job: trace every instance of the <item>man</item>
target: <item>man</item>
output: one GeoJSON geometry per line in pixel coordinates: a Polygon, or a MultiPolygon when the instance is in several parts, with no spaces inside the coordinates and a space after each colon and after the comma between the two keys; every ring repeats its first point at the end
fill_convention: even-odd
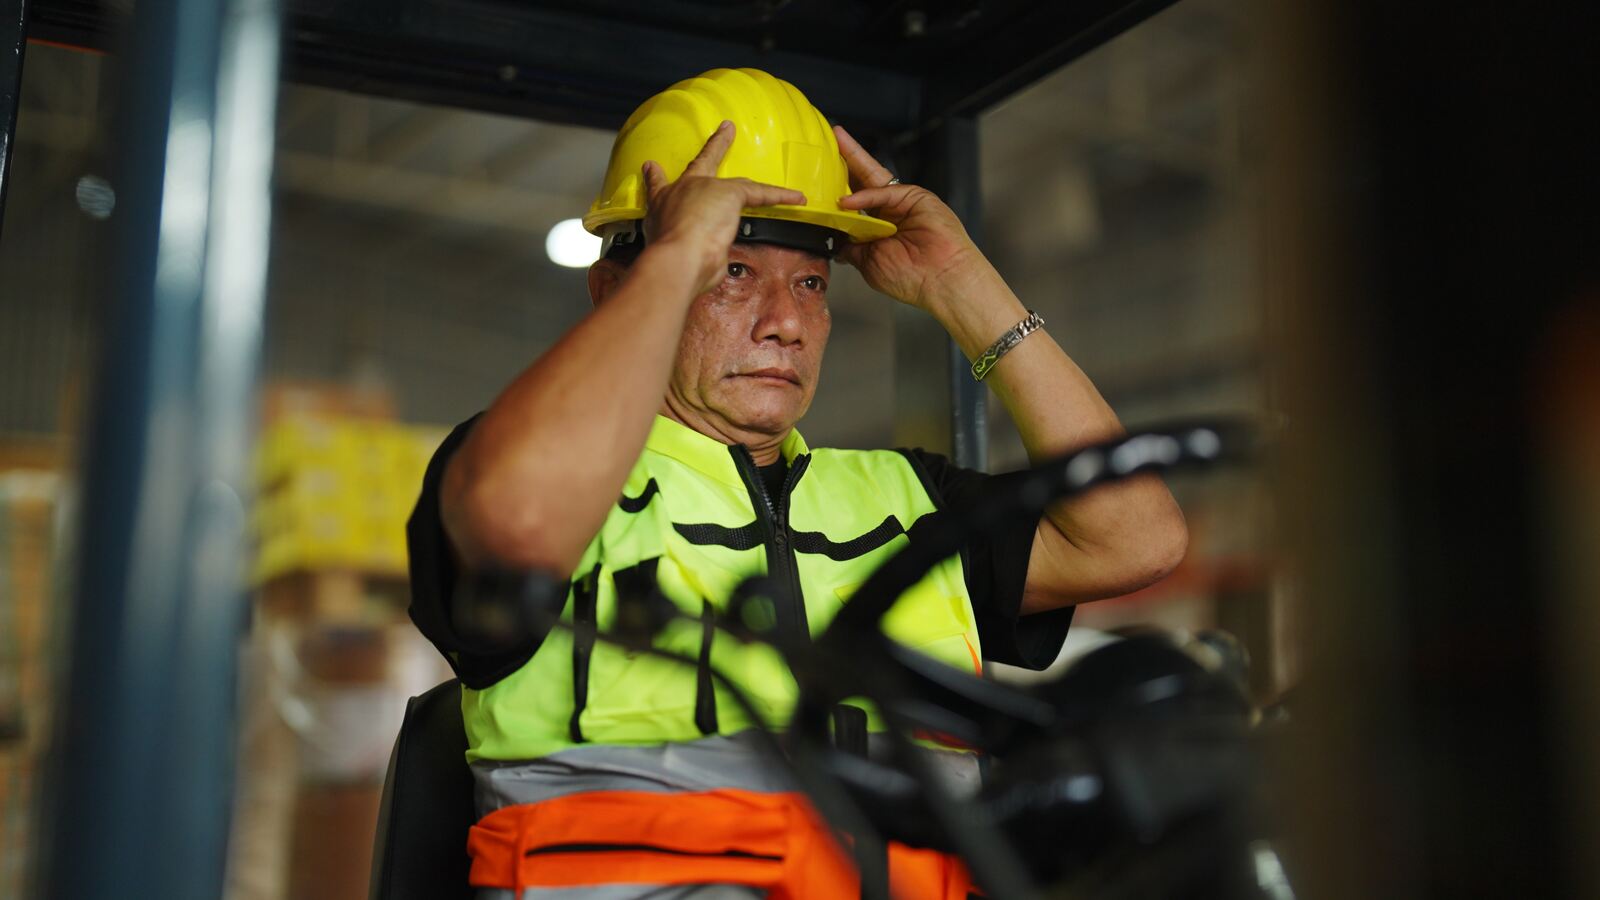
{"type": "MultiPolygon", "coordinates": [[[[595,310],[514,381],[485,412],[456,430],[436,455],[410,528],[415,620],[457,667],[482,819],[472,834],[473,883],[504,896],[572,897],[693,896],[846,896],[853,876],[780,769],[750,749],[748,717],[709,676],[713,668],[740,680],[763,719],[782,725],[795,685],[774,652],[719,636],[713,619],[745,577],[765,573],[774,585],[776,628],[800,638],[819,632],[870,572],[905,544],[918,522],[952,500],[984,490],[987,477],[923,452],[810,450],[794,429],[813,397],[829,332],[830,256],[857,268],[873,289],[935,316],[999,394],[1035,460],[1119,435],[1119,422],[1088,380],[1012,293],[945,204],[924,188],[900,183],[842,129],[833,129],[793,86],[755,70],[714,70],[650,98],[625,124],[586,227],[607,239],[604,257],[588,273],[595,310]],[[489,567],[544,570],[572,580],[564,616],[573,625],[486,653],[450,626],[450,595],[460,571],[489,567]],[[658,590],[686,614],[661,632],[656,645],[700,663],[694,668],[597,642],[622,596],[658,590]]],[[[1169,572],[1185,551],[1183,518],[1160,480],[1146,475],[1058,504],[1040,521],[988,536],[929,573],[884,620],[890,636],[952,666],[981,671],[981,656],[1042,668],[1056,655],[1075,603],[1134,591],[1169,572]]],[[[966,896],[961,869],[932,854],[895,847],[890,860],[895,887],[909,896],[966,896]]],[[[843,707],[839,716],[879,729],[874,712],[843,707]]]]}

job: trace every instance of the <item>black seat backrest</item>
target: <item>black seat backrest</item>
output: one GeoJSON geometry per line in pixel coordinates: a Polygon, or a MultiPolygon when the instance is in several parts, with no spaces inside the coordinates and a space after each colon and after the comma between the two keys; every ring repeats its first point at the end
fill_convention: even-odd
{"type": "Polygon", "coordinates": [[[467,741],[461,714],[461,687],[453,678],[410,700],[389,764],[376,833],[369,896],[371,900],[472,900],[474,891],[468,884],[469,858],[466,851],[468,831],[475,821],[473,780],[465,759],[467,741]]]}

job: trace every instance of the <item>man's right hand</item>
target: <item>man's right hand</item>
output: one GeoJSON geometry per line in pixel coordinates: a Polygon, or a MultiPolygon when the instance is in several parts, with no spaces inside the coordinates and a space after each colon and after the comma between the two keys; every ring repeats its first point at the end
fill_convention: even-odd
{"type": "Polygon", "coordinates": [[[784,204],[803,205],[807,200],[801,192],[742,178],[717,178],[715,173],[735,137],[735,125],[724,120],[677,180],[669,182],[661,166],[652,160],[642,166],[647,194],[647,213],[644,224],[647,247],[669,246],[697,262],[696,295],[714,288],[723,278],[727,267],[729,247],[735,239],[742,209],[784,204]]]}

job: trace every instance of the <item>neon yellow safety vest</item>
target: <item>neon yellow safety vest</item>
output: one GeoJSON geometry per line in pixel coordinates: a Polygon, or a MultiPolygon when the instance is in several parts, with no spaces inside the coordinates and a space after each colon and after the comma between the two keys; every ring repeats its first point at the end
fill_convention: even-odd
{"type": "MultiPolygon", "coordinates": [[[[797,431],[780,448],[788,465],[785,492],[770,498],[746,448],[726,445],[658,415],[643,452],[598,535],[590,542],[574,578],[562,617],[579,628],[554,630],[524,666],[484,690],[462,690],[470,760],[533,760],[580,744],[655,744],[737,732],[753,727],[706,669],[713,666],[740,684],[769,723],[787,723],[797,688],[781,658],[769,646],[743,643],[709,627],[710,614],[724,609],[735,588],[752,575],[770,575],[776,596],[777,627],[819,633],[877,567],[908,544],[907,531],[936,507],[911,461],[897,451],[809,450],[797,431]],[[652,585],[697,621],[674,621],[656,638],[656,646],[702,661],[698,668],[593,640],[591,627],[610,628],[618,593],[652,585]]],[[[905,594],[883,622],[889,636],[953,667],[981,671],[979,638],[959,556],[950,558],[905,594]]],[[[870,710],[869,729],[881,730],[870,710]]]]}

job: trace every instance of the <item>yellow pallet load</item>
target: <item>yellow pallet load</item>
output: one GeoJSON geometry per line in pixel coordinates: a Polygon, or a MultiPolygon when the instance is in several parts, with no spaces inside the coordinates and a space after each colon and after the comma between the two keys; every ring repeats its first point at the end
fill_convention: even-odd
{"type": "Polygon", "coordinates": [[[416,499],[427,462],[447,432],[441,428],[359,419],[283,418],[267,426],[261,438],[257,469],[259,489],[254,516],[258,549],[253,575],[256,584],[296,571],[344,569],[373,574],[405,575],[406,567],[404,526],[416,499]]]}

